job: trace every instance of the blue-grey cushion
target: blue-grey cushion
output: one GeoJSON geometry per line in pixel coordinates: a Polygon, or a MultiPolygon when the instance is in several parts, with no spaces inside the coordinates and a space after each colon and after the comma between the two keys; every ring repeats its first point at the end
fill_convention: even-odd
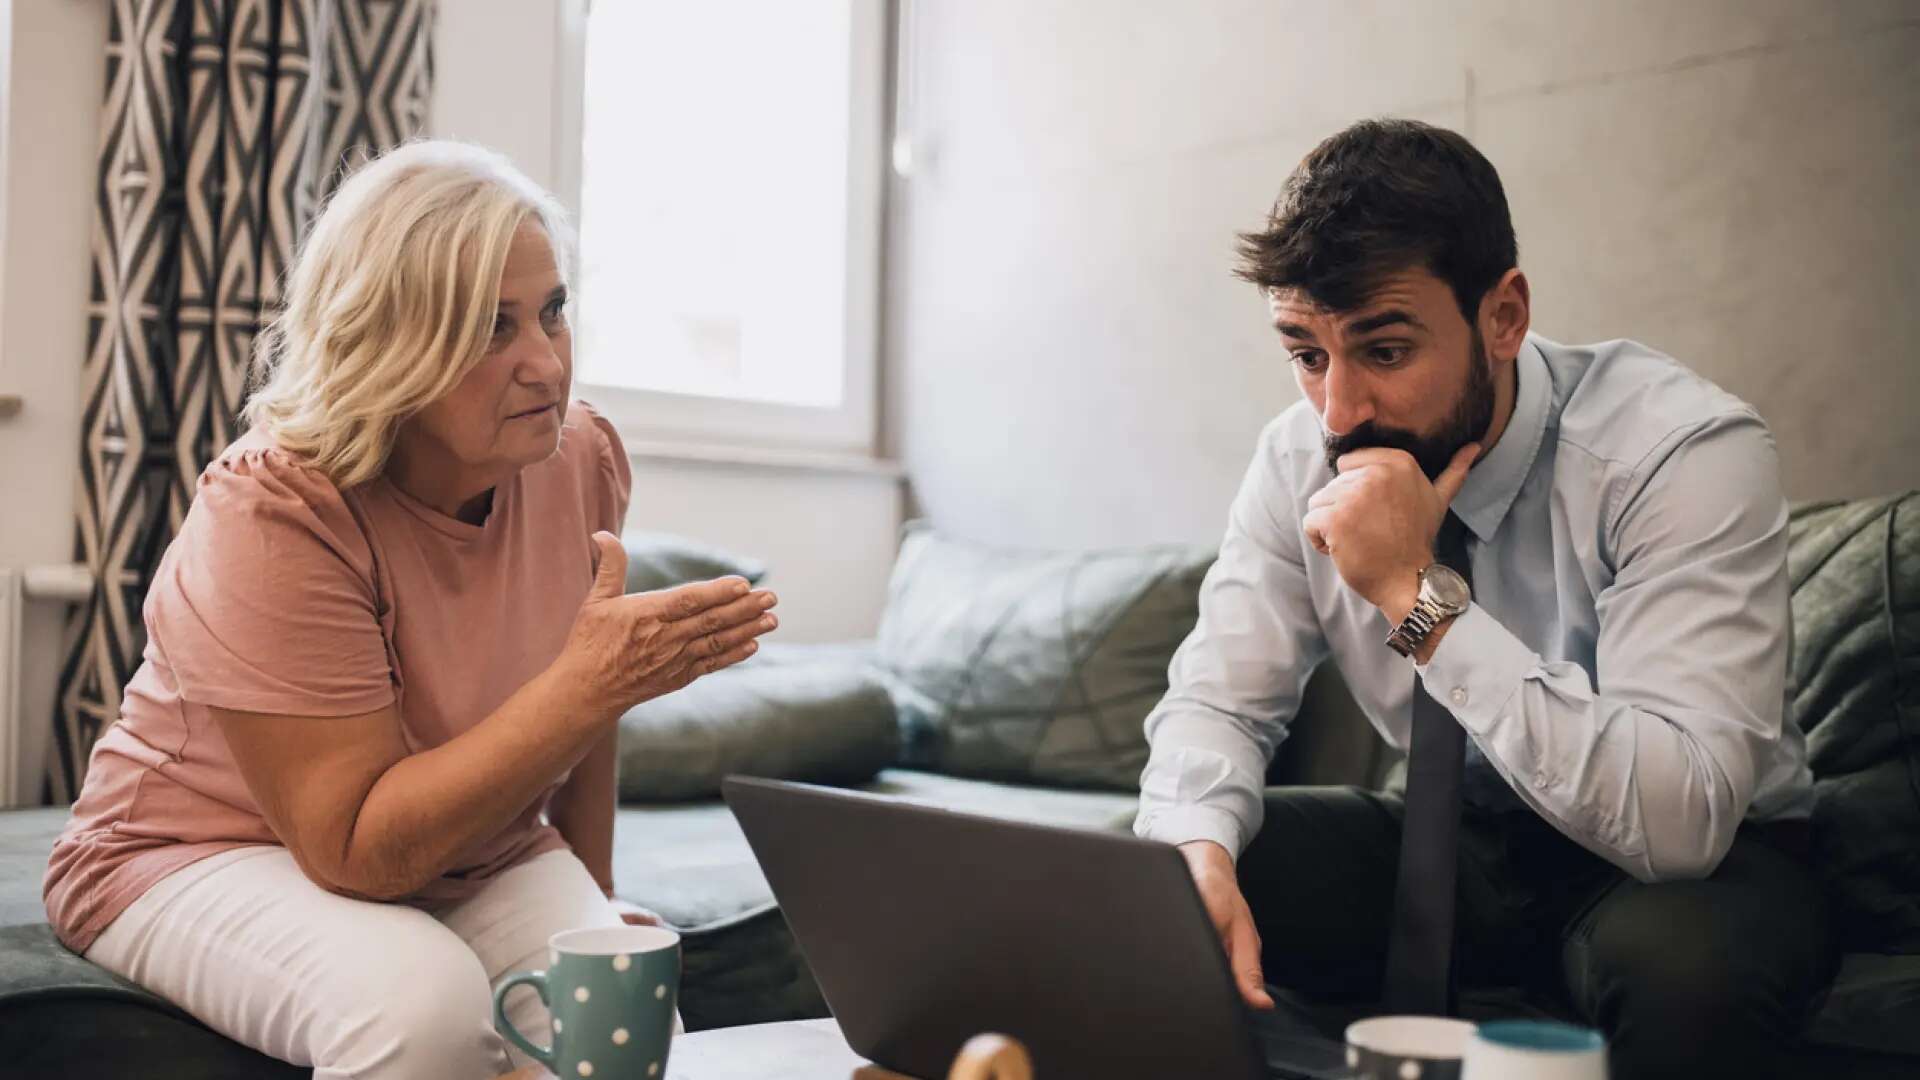
{"type": "Polygon", "coordinates": [[[311,1072],[268,1059],[207,1029],[170,1002],[87,961],[61,945],[46,922],[40,887],[52,845],[69,815],[65,806],[0,811],[0,1076],[204,1078],[214,1079],[305,1077],[311,1072]]]}
{"type": "Polygon", "coordinates": [[[722,777],[736,774],[836,784],[860,783],[897,759],[899,736],[892,703],[874,662],[870,644],[800,645],[769,643],[753,659],[699,679],[679,691],[634,707],[621,719],[619,791],[623,802],[658,802],[715,797],[722,777]]]}
{"type": "Polygon", "coordinates": [[[1920,1057],[1920,956],[1850,953],[1843,956],[1838,973],[1809,1022],[1805,1033],[1809,1043],[1920,1057]]]}
{"type": "Polygon", "coordinates": [[[635,531],[621,537],[627,555],[626,592],[652,591],[691,582],[738,574],[756,584],[767,574],[767,566],[759,560],[739,555],[697,540],[663,532],[635,531]]]}
{"type": "Polygon", "coordinates": [[[1198,588],[1216,553],[1210,548],[1171,545],[1106,551],[1050,552],[987,547],[947,537],[921,525],[908,526],[892,576],[877,643],[904,734],[902,763],[955,775],[1076,786],[1135,789],[1147,754],[1142,722],[1167,689],[1168,661],[1197,621],[1198,588]]]}
{"type": "Polygon", "coordinates": [[[37,807],[24,809],[0,811],[0,927],[45,922],[46,912],[41,887],[52,846],[69,816],[66,807],[37,807]]]}
{"type": "Polygon", "coordinates": [[[1815,863],[1834,896],[1837,927],[1847,948],[1886,953],[1920,953],[1920,491],[1903,495],[1796,507],[1792,517],[1788,560],[1794,637],[1792,712],[1806,736],[1816,795],[1813,823],[1815,863]]]}

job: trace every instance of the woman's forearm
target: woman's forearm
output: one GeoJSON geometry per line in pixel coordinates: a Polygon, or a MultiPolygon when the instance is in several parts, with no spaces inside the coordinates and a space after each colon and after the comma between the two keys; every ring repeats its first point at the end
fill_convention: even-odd
{"type": "Polygon", "coordinates": [[[525,684],[478,725],[436,748],[404,757],[385,770],[367,792],[347,840],[340,885],[348,891],[380,900],[410,894],[455,866],[458,858],[501,832],[546,789],[608,735],[612,716],[580,690],[580,682],[550,668],[525,684]]]}
{"type": "Polygon", "coordinates": [[[607,732],[575,767],[569,779],[555,795],[549,809],[550,820],[607,895],[613,892],[612,861],[618,743],[618,730],[616,726],[607,732]]]}

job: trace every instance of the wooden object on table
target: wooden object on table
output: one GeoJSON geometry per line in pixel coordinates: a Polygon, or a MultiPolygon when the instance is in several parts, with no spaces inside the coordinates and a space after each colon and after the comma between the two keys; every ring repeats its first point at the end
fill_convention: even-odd
{"type": "Polygon", "coordinates": [[[995,1033],[975,1035],[963,1046],[949,1072],[948,1080],[1035,1080],[1031,1058],[1023,1044],[1011,1037],[995,1033]]]}
{"type": "MultiPolygon", "coordinates": [[[[1034,1080],[1034,1073],[1030,1055],[1022,1043],[1011,1037],[995,1033],[974,1036],[959,1051],[947,1076],[947,1080],[1034,1080]]],[[[912,1080],[900,1074],[874,1065],[864,1065],[854,1071],[851,1080],[912,1080]]]]}

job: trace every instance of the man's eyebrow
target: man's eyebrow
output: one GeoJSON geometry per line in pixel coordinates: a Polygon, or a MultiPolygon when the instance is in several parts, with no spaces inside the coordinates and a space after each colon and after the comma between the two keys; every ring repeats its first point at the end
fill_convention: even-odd
{"type": "Polygon", "coordinates": [[[1393,325],[1405,325],[1418,330],[1427,330],[1426,326],[1410,312],[1399,309],[1389,309],[1348,323],[1346,328],[1347,334],[1356,335],[1368,333],[1393,325]]]}
{"type": "Polygon", "coordinates": [[[1289,322],[1276,322],[1276,329],[1283,335],[1311,342],[1316,340],[1312,332],[1303,325],[1289,322]]]}

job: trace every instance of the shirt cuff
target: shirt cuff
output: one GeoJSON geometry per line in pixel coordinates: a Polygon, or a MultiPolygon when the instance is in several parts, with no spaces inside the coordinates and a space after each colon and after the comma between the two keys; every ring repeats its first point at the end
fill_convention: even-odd
{"type": "Polygon", "coordinates": [[[1242,849],[1241,826],[1231,813],[1213,807],[1196,804],[1160,808],[1136,826],[1136,834],[1147,839],[1177,845],[1198,840],[1209,840],[1219,844],[1237,861],[1242,849]]]}
{"type": "Polygon", "coordinates": [[[1541,658],[1478,605],[1471,605],[1466,612],[1456,618],[1438,645],[1429,663],[1415,667],[1428,693],[1451,712],[1470,733],[1484,736],[1514,697],[1526,676],[1541,665],[1541,658]]]}

